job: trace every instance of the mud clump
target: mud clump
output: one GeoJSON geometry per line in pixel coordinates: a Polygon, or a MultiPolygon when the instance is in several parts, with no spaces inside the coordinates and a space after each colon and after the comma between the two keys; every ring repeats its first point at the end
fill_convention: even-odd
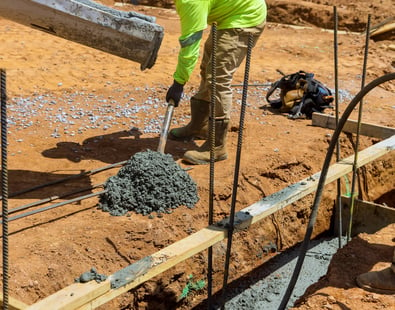
{"type": "Polygon", "coordinates": [[[130,158],[125,165],[119,170],[118,174],[109,178],[104,185],[106,192],[100,195],[99,208],[116,216],[125,215],[128,211],[133,211],[139,214],[148,215],[153,212],[162,213],[169,213],[180,206],[185,206],[192,209],[199,199],[197,192],[197,185],[188,174],[176,163],[171,155],[148,150],[146,151],[137,153],[130,158]]]}

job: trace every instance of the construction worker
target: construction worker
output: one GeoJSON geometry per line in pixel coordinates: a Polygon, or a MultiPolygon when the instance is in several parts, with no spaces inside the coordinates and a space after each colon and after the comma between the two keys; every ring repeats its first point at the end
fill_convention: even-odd
{"type": "MultiPolygon", "coordinates": [[[[255,45],[264,28],[266,20],[266,4],[264,0],[175,0],[176,9],[180,17],[181,25],[181,34],[179,41],[181,46],[178,56],[178,62],[174,75],[173,73],[174,82],[167,92],[165,101],[173,100],[177,107],[183,93],[183,89],[198,61],[200,45],[203,31],[209,24],[216,23],[217,33],[216,60],[216,91],[215,122],[215,161],[227,159],[226,140],[229,123],[232,100],[232,94],[231,83],[234,73],[246,57],[249,35],[253,34],[253,44],[255,45]]],[[[169,133],[169,138],[177,140],[204,139],[205,143],[196,150],[189,150],[184,154],[183,159],[192,164],[207,164],[210,160],[210,146],[208,140],[208,129],[209,107],[211,99],[211,61],[213,49],[211,32],[205,43],[203,55],[200,67],[200,73],[201,79],[198,91],[190,100],[191,120],[186,126],[172,129],[169,133]]]]}
{"type": "Polygon", "coordinates": [[[358,286],[368,291],[381,294],[395,294],[395,248],[394,251],[391,266],[382,270],[369,272],[359,275],[356,279],[358,286]]]}

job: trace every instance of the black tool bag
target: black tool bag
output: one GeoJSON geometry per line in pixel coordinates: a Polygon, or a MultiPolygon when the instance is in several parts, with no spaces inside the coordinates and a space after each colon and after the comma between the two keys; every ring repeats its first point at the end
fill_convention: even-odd
{"type": "Polygon", "coordinates": [[[295,73],[284,76],[279,80],[273,83],[266,96],[266,100],[268,101],[272,108],[278,109],[282,112],[288,112],[291,118],[299,118],[305,116],[311,118],[313,112],[322,112],[327,108],[333,108],[331,105],[334,99],[330,90],[322,83],[314,78],[314,73],[307,73],[303,71],[299,71],[295,73]],[[276,98],[271,98],[277,89],[276,98]]]}

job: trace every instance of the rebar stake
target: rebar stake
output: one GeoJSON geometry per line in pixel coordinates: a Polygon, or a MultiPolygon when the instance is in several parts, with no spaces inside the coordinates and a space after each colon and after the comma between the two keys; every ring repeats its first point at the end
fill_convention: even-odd
{"type": "Polygon", "coordinates": [[[2,208],[3,226],[2,230],[3,238],[3,309],[8,310],[9,299],[8,296],[8,177],[7,154],[7,130],[6,91],[6,73],[4,69],[0,69],[0,80],[1,111],[1,142],[2,170],[1,174],[2,194],[2,208]]]}
{"type": "MultiPolygon", "coordinates": [[[[351,239],[352,233],[352,226],[354,209],[355,199],[355,186],[358,172],[359,172],[357,164],[358,162],[359,142],[360,138],[361,124],[362,120],[363,100],[361,99],[359,106],[357,128],[356,139],[354,153],[355,151],[352,174],[351,193],[350,211],[349,218],[347,237],[347,243],[351,239]]],[[[371,16],[369,13],[368,17],[366,34],[365,43],[365,47],[363,67],[362,77],[361,84],[361,89],[365,88],[364,87],[366,76],[367,64],[369,44],[370,28],[370,24],[371,16]]]]}
{"type": "MultiPolygon", "coordinates": [[[[338,78],[338,39],[337,35],[338,27],[338,20],[337,7],[335,6],[333,7],[334,11],[334,65],[335,87],[335,122],[337,128],[339,120],[339,102],[338,97],[339,99],[338,78]]],[[[336,184],[337,190],[336,203],[338,214],[338,248],[340,249],[342,246],[342,239],[343,231],[342,233],[343,228],[342,219],[342,213],[343,206],[342,208],[341,193],[341,180],[337,178],[336,184]]],[[[336,162],[339,162],[341,157],[340,152],[340,143],[341,142],[337,141],[336,146],[336,162]]]]}
{"type": "Polygon", "coordinates": [[[234,230],[234,222],[236,210],[236,203],[238,183],[240,168],[243,134],[245,115],[246,107],[247,103],[248,85],[250,66],[252,49],[254,44],[254,37],[251,33],[249,36],[247,50],[245,69],[244,76],[244,83],[242,95],[241,111],[240,114],[239,129],[237,147],[235,164],[233,185],[232,194],[231,207],[229,219],[228,236],[227,249],[226,253],[222,292],[221,299],[222,305],[222,309],[225,309],[225,297],[229,274],[229,270],[231,254],[232,243],[234,230]]]}
{"type": "MultiPolygon", "coordinates": [[[[209,132],[210,154],[210,169],[209,176],[210,174],[209,185],[209,205],[208,224],[211,225],[213,224],[214,211],[214,176],[215,152],[214,154],[215,146],[215,118],[216,110],[215,112],[216,100],[216,69],[217,35],[217,24],[213,22],[211,31],[212,39],[211,66],[211,97],[209,119],[209,132]]],[[[213,259],[213,250],[211,245],[208,249],[208,270],[207,279],[208,285],[207,289],[208,293],[208,309],[212,309],[212,287],[213,279],[212,281],[213,259]]]]}

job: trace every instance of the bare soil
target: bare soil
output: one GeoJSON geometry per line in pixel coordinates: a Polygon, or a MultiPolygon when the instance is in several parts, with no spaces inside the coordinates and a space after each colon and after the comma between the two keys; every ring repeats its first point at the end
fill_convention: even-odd
{"type": "MultiPolygon", "coordinates": [[[[9,198],[9,209],[80,189],[88,189],[86,192],[51,202],[57,202],[100,190],[90,188],[104,182],[118,171],[119,167],[77,178],[72,176],[129,159],[136,152],[157,148],[161,121],[166,105],[164,100],[177,60],[179,25],[178,17],[171,4],[159,3],[166,8],[117,4],[117,9],[137,11],[157,17],[157,23],[165,26],[165,35],[155,67],[141,72],[138,64],[1,19],[0,24],[0,67],[6,69],[9,102],[8,159],[9,194],[39,186],[36,190],[9,198]],[[70,177],[70,181],[49,186],[40,185],[70,177]],[[124,112],[132,108],[132,115],[124,112]]],[[[183,168],[193,168],[187,171],[197,183],[200,199],[192,210],[181,206],[172,213],[152,218],[132,213],[117,217],[98,210],[98,196],[87,199],[9,222],[9,290],[12,297],[31,304],[71,284],[78,276],[94,267],[101,273],[109,275],[207,226],[209,199],[209,166],[186,166],[180,159],[185,150],[196,147],[195,143],[169,141],[166,149],[183,168]]],[[[364,29],[370,13],[374,25],[391,16],[392,0],[374,1],[293,1],[268,1],[269,11],[268,24],[254,51],[250,71],[250,84],[264,84],[280,79],[277,69],[287,74],[302,70],[315,73],[316,78],[334,90],[334,34],[322,28],[332,28],[334,4],[338,8],[339,28],[345,31],[338,34],[339,84],[342,94],[339,110],[343,110],[361,87],[365,40],[364,29]],[[307,27],[293,27],[288,24],[307,27]]],[[[237,210],[245,208],[258,200],[321,170],[332,130],[312,126],[308,119],[292,120],[269,107],[265,99],[267,87],[250,86],[237,195],[237,210]]],[[[310,195],[234,236],[229,280],[233,281],[269,260],[275,254],[264,252],[265,247],[274,242],[280,252],[303,239],[313,197],[310,195]]],[[[195,280],[206,280],[208,253],[204,251],[105,305],[101,309],[192,309],[205,301],[206,289],[191,293],[184,299],[178,300],[190,276],[195,280]]],[[[214,213],[215,221],[229,215],[234,175],[241,94],[241,87],[235,86],[235,99],[231,130],[228,135],[229,159],[216,164],[214,213]]],[[[374,161],[361,169],[359,195],[363,200],[374,201],[394,190],[394,153],[374,161]]],[[[372,309],[372,300],[349,279],[347,288],[337,286],[347,277],[351,279],[350,267],[337,274],[336,282],[320,282],[305,298],[305,305],[319,305],[320,289],[340,302],[345,298],[349,309],[372,309]]],[[[395,119],[394,96],[395,86],[393,82],[378,87],[364,98],[363,121],[393,128],[395,119]]],[[[394,70],[393,32],[375,40],[369,40],[366,83],[394,70]]],[[[336,186],[331,184],[326,187],[314,232],[314,237],[330,231],[336,186]]],[[[220,242],[214,249],[214,291],[221,289],[226,243],[220,242]]],[[[176,110],[172,127],[188,123],[189,107],[186,98],[176,110]]],[[[341,155],[345,158],[353,153],[351,138],[344,134],[341,138],[341,155]]],[[[199,85],[198,67],[185,89],[186,97],[191,96],[199,85]]],[[[346,256],[338,256],[334,264],[352,263],[354,250],[359,251],[356,240],[346,256]]],[[[375,236],[374,242],[387,247],[391,245],[386,232],[375,236]]],[[[361,150],[375,143],[378,139],[363,137],[360,142],[361,150]]],[[[244,66],[235,75],[234,84],[243,83],[244,66]]],[[[103,4],[113,6],[113,0],[102,0],[103,4]]],[[[347,191],[346,179],[342,179],[343,191],[347,191]]],[[[389,206],[394,200],[393,195],[385,201],[389,206]]],[[[352,118],[357,119],[356,109],[352,118]]]]}

